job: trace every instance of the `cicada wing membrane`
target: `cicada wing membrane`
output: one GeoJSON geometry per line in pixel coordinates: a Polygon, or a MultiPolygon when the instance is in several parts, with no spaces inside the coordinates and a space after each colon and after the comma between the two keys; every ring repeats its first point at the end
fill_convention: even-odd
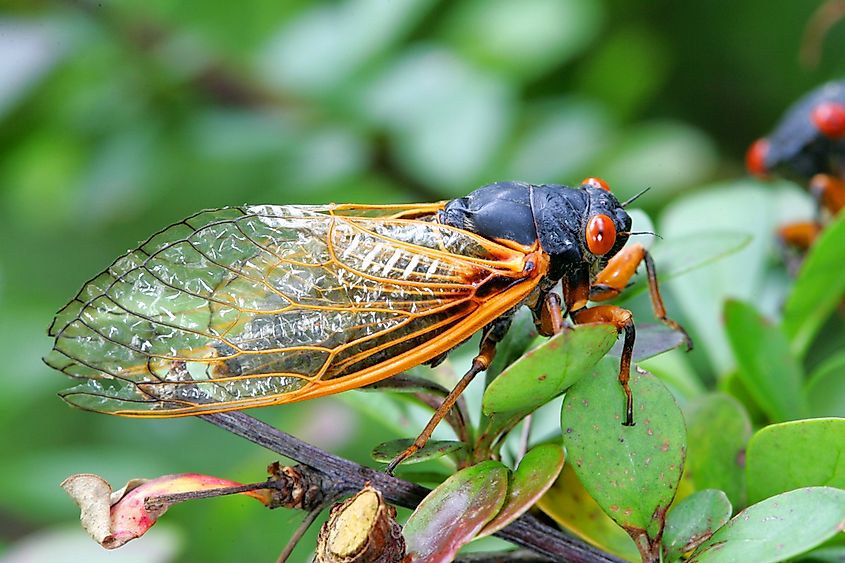
{"type": "Polygon", "coordinates": [[[86,409],[127,416],[184,416],[292,402],[355,388],[383,379],[441,354],[526,298],[544,273],[541,267],[525,268],[529,254],[435,222],[438,203],[419,206],[255,206],[204,211],[163,230],[83,286],[76,298],[58,313],[49,333],[57,340],[46,362],[82,382],[62,395],[68,402],[86,409]]]}

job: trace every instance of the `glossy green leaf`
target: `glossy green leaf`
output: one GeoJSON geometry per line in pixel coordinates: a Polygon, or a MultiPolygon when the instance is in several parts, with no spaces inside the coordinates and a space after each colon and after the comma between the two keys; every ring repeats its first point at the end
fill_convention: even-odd
{"type": "Polygon", "coordinates": [[[414,562],[436,563],[452,561],[460,548],[474,538],[477,534],[501,509],[507,497],[509,470],[499,462],[486,461],[458,472],[432,491],[418,506],[409,518],[403,529],[407,552],[414,562]]]}
{"type": "Polygon", "coordinates": [[[747,455],[747,468],[748,498],[752,503],[792,489],[811,486],[831,486],[845,489],[845,418],[826,418],[794,421],[765,427],[756,433],[749,441],[747,455]]]}
{"type": "Polygon", "coordinates": [[[612,325],[606,324],[581,325],[573,330],[564,331],[527,353],[500,374],[488,387],[483,397],[482,410],[486,414],[536,408],[563,392],[585,374],[606,354],[617,338],[617,331],[612,325]]]}
{"type": "Polygon", "coordinates": [[[805,386],[805,390],[811,416],[822,416],[841,417],[845,418],[845,352],[841,352],[830,357],[811,374],[805,386]]]}
{"type": "Polygon", "coordinates": [[[531,507],[552,485],[562,469],[564,462],[564,452],[562,446],[555,444],[544,444],[535,447],[525,454],[511,477],[508,495],[501,511],[479,532],[478,537],[492,534],[508,525],[531,507]]]}
{"type": "Polygon", "coordinates": [[[744,506],[746,497],[745,488],[745,450],[752,433],[751,423],[747,413],[740,403],[730,396],[718,393],[703,396],[685,408],[688,448],[686,467],[686,476],[691,479],[697,489],[718,489],[724,491],[734,506],[744,506]]]}
{"type": "Polygon", "coordinates": [[[802,388],[803,380],[803,372],[801,366],[791,354],[786,338],[779,328],[769,323],[750,305],[739,301],[729,300],[725,306],[725,320],[728,337],[739,367],[738,376],[754,399],[772,421],[781,421],[801,418],[806,415],[807,409],[802,388]]]}
{"type": "Polygon", "coordinates": [[[575,473],[571,464],[567,463],[556,482],[537,503],[538,507],[566,530],[601,549],[628,561],[639,561],[639,554],[632,538],[608,516],[584,488],[575,473]]]}
{"type": "Polygon", "coordinates": [[[586,489],[608,515],[620,525],[642,546],[646,540],[650,545],[660,536],[666,512],[674,497],[682,473],[686,448],[686,438],[683,417],[673,397],[661,382],[652,375],[634,370],[631,374],[630,385],[634,398],[635,427],[623,426],[625,395],[617,380],[617,363],[611,359],[603,361],[591,375],[583,378],[567,392],[563,403],[561,424],[569,461],[586,489]]]}
{"type": "Polygon", "coordinates": [[[826,227],[811,248],[803,264],[784,308],[784,330],[789,337],[795,354],[800,357],[804,355],[816,334],[824,322],[842,300],[845,293],[845,270],[842,266],[845,262],[845,214],[841,214],[826,227]]]}
{"type": "Polygon", "coordinates": [[[845,529],[845,490],[828,487],[812,487],[787,492],[765,500],[746,509],[738,514],[695,551],[689,561],[693,563],[733,563],[737,561],[752,561],[756,563],[766,563],[786,560],[813,548],[845,529]]]}
{"type": "MultiPolygon", "coordinates": [[[[449,440],[429,440],[423,448],[421,448],[402,462],[404,464],[416,463],[438,458],[451,453],[460,451],[465,449],[466,445],[462,442],[449,440]]],[[[408,438],[394,440],[382,443],[375,447],[371,453],[372,458],[377,462],[388,463],[410,446],[414,442],[414,438],[408,438]]]]}
{"type": "Polygon", "coordinates": [[[730,519],[732,512],[732,506],[724,492],[716,489],[707,489],[699,491],[675,504],[670,510],[666,519],[666,525],[662,539],[664,554],[664,561],[670,562],[678,559],[682,554],[692,550],[705,541],[718,529],[722,527],[730,519]]]}

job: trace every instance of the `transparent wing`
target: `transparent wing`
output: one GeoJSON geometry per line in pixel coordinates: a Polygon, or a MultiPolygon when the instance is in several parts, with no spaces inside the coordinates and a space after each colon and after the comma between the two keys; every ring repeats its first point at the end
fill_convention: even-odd
{"type": "Polygon", "coordinates": [[[130,416],[177,416],[290,402],[364,385],[423,362],[447,350],[528,295],[542,271],[525,267],[526,254],[432,221],[436,207],[390,206],[357,209],[350,206],[254,206],[201,212],[158,233],[86,284],[73,301],[59,311],[49,331],[56,341],[46,363],[83,382],[62,394],[67,401],[86,409],[130,416]]]}

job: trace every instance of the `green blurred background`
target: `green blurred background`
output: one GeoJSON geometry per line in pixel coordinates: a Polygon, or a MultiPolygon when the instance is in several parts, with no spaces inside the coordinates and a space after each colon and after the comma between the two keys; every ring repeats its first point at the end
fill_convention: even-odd
{"type": "MultiPolygon", "coordinates": [[[[621,199],[651,185],[641,205],[655,217],[680,194],[719,180],[741,177],[745,146],[769,129],[789,102],[816,84],[843,75],[845,32],[835,26],[825,41],[817,67],[798,63],[804,28],[821,2],[720,1],[696,2],[599,0],[348,0],[336,2],[256,0],[240,3],[208,0],[80,1],[7,0],[0,5],[0,353],[0,560],[140,561],[267,561],[275,559],[300,515],[289,511],[270,512],[242,497],[190,503],[175,508],[145,539],[107,555],[78,528],[76,508],[56,485],[73,472],[96,472],[119,486],[128,478],[192,471],[248,482],[263,479],[263,467],[276,456],[197,420],[126,420],[81,412],[65,406],[55,394],[70,382],[40,363],[51,344],[45,333],[54,311],[70,299],[82,283],[149,234],[201,208],[247,203],[388,202],[429,201],[459,196],[484,183],[504,179],[573,183],[590,174],[605,178],[621,199]]],[[[266,421],[341,455],[365,462],[373,444],[397,436],[382,422],[360,414],[345,399],[329,398],[255,413],[266,421]]],[[[293,559],[306,561],[313,539],[306,539],[293,559]]],[[[736,205],[728,195],[721,200],[726,210],[736,205]]]]}

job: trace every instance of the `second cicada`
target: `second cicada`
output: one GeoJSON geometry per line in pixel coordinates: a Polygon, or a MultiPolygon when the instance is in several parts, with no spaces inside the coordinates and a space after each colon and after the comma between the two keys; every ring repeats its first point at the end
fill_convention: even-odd
{"type": "Polygon", "coordinates": [[[56,341],[46,363],[79,380],[81,384],[62,393],[63,399],[80,408],[124,416],[165,417],[204,414],[300,401],[365,386],[420,364],[437,364],[452,349],[480,330],[480,350],[468,372],[445,400],[413,446],[395,460],[390,469],[421,446],[475,374],[487,368],[518,307],[528,306],[542,335],[564,331],[567,316],[573,323],[608,322],[625,335],[618,380],[626,391],[625,424],[633,424],[633,400],[628,385],[635,331],[631,312],[612,305],[588,306],[588,302],[607,300],[621,293],[641,262],[645,262],[656,317],[677,330],[683,330],[666,316],[657,286],[653,262],[641,244],[628,244],[632,220],[602,180],[590,178],[577,187],[509,182],[487,185],[462,198],[434,204],[386,206],[332,205],[319,206],[261,205],[203,211],[163,230],[86,283],[74,299],[58,313],[49,331],[56,341]]]}

